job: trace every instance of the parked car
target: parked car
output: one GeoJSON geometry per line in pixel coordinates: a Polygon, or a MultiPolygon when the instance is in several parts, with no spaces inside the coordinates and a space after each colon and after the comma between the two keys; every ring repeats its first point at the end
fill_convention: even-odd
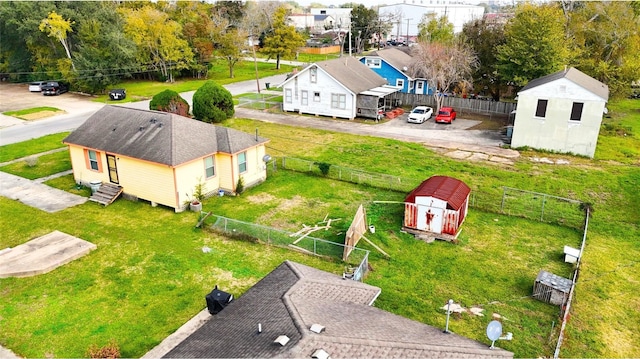
{"type": "Polygon", "coordinates": [[[42,86],[47,83],[44,81],[36,81],[30,83],[28,88],[30,92],[41,92],[42,90],[42,86]]]}
{"type": "Polygon", "coordinates": [[[109,98],[112,100],[122,100],[126,98],[126,90],[124,89],[113,89],[109,91],[109,98]]]}
{"type": "Polygon", "coordinates": [[[407,122],[412,123],[417,123],[421,124],[430,119],[433,113],[433,109],[431,107],[423,106],[417,106],[409,113],[408,117],[407,122]]]}
{"type": "Polygon", "coordinates": [[[42,94],[45,95],[59,95],[63,93],[68,92],[69,86],[67,83],[56,81],[51,81],[46,83],[46,84],[42,86],[42,94]]]}
{"type": "Polygon", "coordinates": [[[439,111],[435,119],[436,124],[437,123],[451,123],[455,120],[457,115],[454,109],[450,107],[442,107],[439,111]]]}

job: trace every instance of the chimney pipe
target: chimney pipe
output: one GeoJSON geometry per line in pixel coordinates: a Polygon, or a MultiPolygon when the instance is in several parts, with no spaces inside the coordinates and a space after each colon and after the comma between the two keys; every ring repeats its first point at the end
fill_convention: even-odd
{"type": "Polygon", "coordinates": [[[262,332],[262,328],[261,323],[258,323],[258,333],[261,333],[262,332]]]}

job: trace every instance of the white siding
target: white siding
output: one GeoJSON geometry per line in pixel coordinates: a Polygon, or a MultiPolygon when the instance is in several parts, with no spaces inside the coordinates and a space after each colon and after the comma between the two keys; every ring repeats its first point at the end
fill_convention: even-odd
{"type": "Polygon", "coordinates": [[[511,145],[514,148],[526,146],[534,148],[581,155],[590,157],[594,156],[605,104],[605,100],[564,78],[518,93],[518,102],[511,145]],[[584,103],[581,121],[570,121],[572,106],[574,102],[584,103]],[[539,98],[548,100],[547,110],[544,118],[535,117],[536,108],[539,98]]]}
{"type": "Polygon", "coordinates": [[[356,96],[330,76],[320,69],[317,70],[316,82],[312,83],[308,67],[300,72],[292,79],[283,85],[283,89],[285,93],[290,90],[292,94],[292,100],[290,104],[283,100],[283,110],[309,114],[351,119],[355,118],[356,114],[356,96]],[[344,94],[346,98],[346,109],[331,108],[331,94],[344,94]],[[301,91],[308,91],[308,98],[306,106],[302,102],[301,91]],[[320,100],[318,103],[314,97],[315,92],[320,94],[320,100]]]}

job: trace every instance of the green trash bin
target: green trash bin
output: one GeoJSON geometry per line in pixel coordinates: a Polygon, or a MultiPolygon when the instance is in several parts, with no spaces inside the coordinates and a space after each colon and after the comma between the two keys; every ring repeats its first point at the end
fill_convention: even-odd
{"type": "Polygon", "coordinates": [[[265,83],[265,85],[267,90],[270,89],[270,83],[266,82],[268,83],[265,83]]]}

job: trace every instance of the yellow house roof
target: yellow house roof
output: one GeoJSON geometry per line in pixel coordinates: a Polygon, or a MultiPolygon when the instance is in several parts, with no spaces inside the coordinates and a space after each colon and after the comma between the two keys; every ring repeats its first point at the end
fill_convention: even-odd
{"type": "Polygon", "coordinates": [[[174,114],[156,111],[133,109],[124,107],[107,105],[92,115],[79,127],[63,140],[64,143],[71,144],[167,165],[174,166],[218,152],[234,154],[255,146],[266,143],[268,139],[225,127],[217,126],[174,114]]]}

